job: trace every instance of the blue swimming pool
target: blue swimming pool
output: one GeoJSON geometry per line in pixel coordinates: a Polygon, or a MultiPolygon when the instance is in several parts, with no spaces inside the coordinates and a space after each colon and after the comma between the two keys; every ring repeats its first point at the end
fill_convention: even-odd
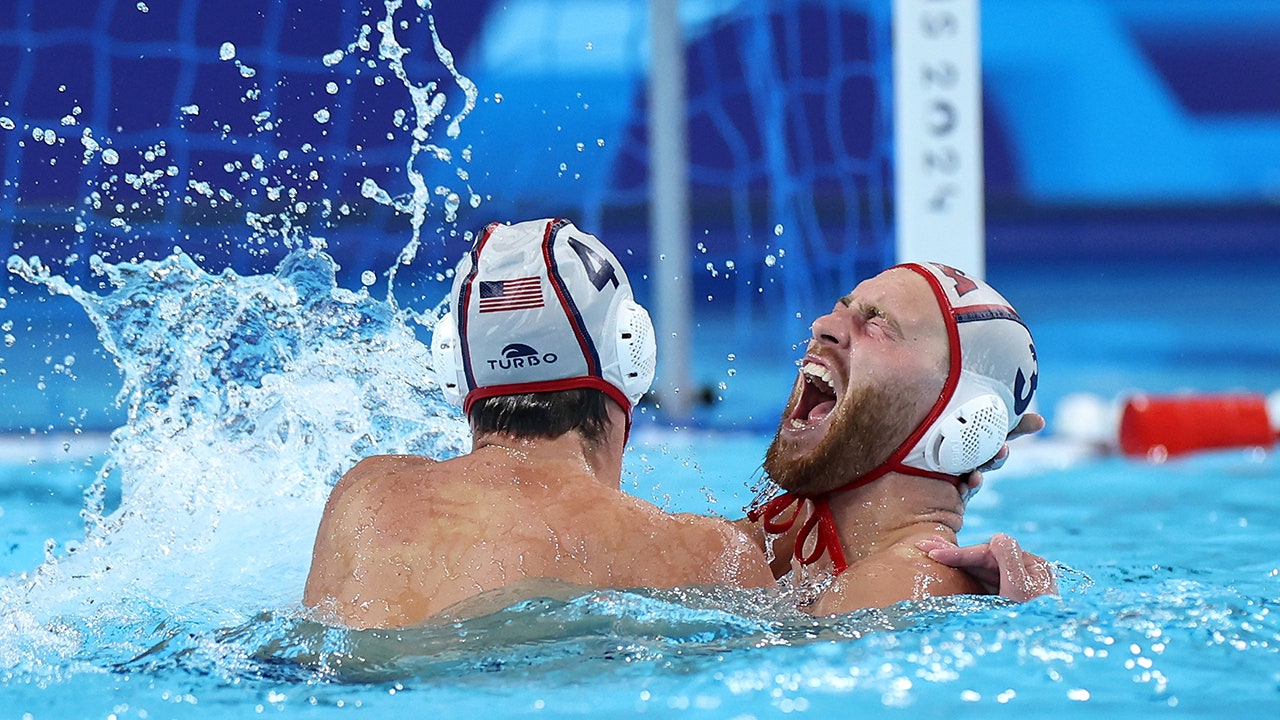
{"type": "MultiPolygon", "coordinates": [[[[1176,710],[1216,718],[1280,705],[1280,568],[1273,550],[1280,542],[1280,468],[1273,453],[1242,448],[1155,464],[1107,455],[1053,436],[1018,444],[1013,459],[971,503],[964,540],[1006,531],[1060,564],[1063,594],[1016,606],[991,598],[959,598],[823,619],[801,616],[776,594],[722,590],[549,591],[546,598],[510,604],[495,596],[489,615],[414,630],[353,632],[311,624],[297,610],[314,530],[329,484],[359,455],[390,450],[451,454],[466,442],[459,421],[411,371],[424,351],[412,328],[378,299],[336,288],[325,255],[301,250],[272,275],[208,274],[186,257],[108,268],[115,292],[90,295],[35,272],[95,315],[124,371],[123,394],[131,416],[112,436],[31,434],[6,439],[0,502],[5,578],[0,586],[0,691],[16,714],[34,717],[240,717],[250,711],[311,718],[352,712],[572,716],[648,714],[765,717],[800,712],[983,716],[1004,710],[1063,717],[1112,712],[1138,717],[1176,710]]],[[[1206,332],[1201,317],[1150,295],[1163,279],[1131,275],[1123,290],[1089,271],[1010,291],[1038,331],[1048,401],[1071,391],[1113,392],[1114,387],[1262,387],[1276,378],[1257,361],[1275,350],[1252,329],[1265,327],[1269,285],[1245,284],[1251,271],[1242,267],[1229,285],[1206,276],[1199,286],[1232,315],[1206,332]],[[1102,317],[1096,330],[1079,317],[1102,317]]],[[[767,434],[723,425],[673,429],[647,414],[636,431],[623,488],[675,510],[737,514],[746,503],[767,434]]],[[[771,394],[780,404],[791,370],[752,361],[742,348],[731,362],[716,351],[702,370],[727,378],[721,410],[754,427],[755,403],[771,394]]]]}
{"type": "MultiPolygon", "coordinates": [[[[425,146],[412,124],[433,111],[423,84],[446,54],[408,54],[408,82],[397,44],[362,26],[387,16],[416,50],[434,46],[427,2],[407,3],[179,3],[87,2],[79,13],[21,0],[0,40],[21,66],[0,122],[5,142],[2,234],[15,248],[0,301],[0,388],[6,409],[0,454],[0,716],[30,718],[438,717],[787,716],[945,717],[1274,716],[1280,705],[1280,464],[1272,448],[1223,450],[1149,465],[1064,437],[1059,401],[1076,392],[1108,401],[1130,391],[1273,391],[1280,387],[1280,320],[1270,211],[1246,220],[1214,207],[1158,255],[1172,222],[1113,215],[1101,231],[1051,217],[992,224],[989,278],[1018,308],[1038,339],[1045,437],[1017,441],[1013,457],[972,502],[962,542],[1005,531],[1058,564],[1062,594],[1021,605],[967,597],[817,619],[795,612],[785,595],[715,589],[589,591],[549,587],[545,597],[513,603],[496,593],[478,617],[401,631],[350,631],[311,623],[298,608],[319,515],[331,484],[362,456],[386,451],[454,455],[468,442],[460,420],[423,376],[425,330],[464,237],[439,211],[471,207],[477,222],[519,206],[494,186],[537,187],[539,198],[571,195],[600,216],[606,179],[620,204],[643,201],[632,121],[608,103],[628,105],[635,78],[527,84],[500,52],[492,64],[509,97],[490,130],[425,146]],[[533,125],[556,150],[501,160],[523,172],[482,172],[465,154],[533,125]],[[99,95],[43,80],[91,66],[109,78],[99,95]],[[1229,234],[1245,255],[1204,250],[1229,234]],[[99,48],[99,19],[111,25],[111,42],[99,48]],[[594,178],[618,154],[616,178],[594,178]],[[586,133],[604,115],[612,134],[586,133]]],[[[874,212],[841,219],[859,239],[807,234],[770,216],[755,237],[719,216],[691,252],[697,271],[694,383],[709,402],[679,425],[642,406],[625,467],[624,489],[672,510],[739,515],[748,501],[808,323],[836,298],[790,307],[818,285],[808,272],[832,259],[866,262],[858,245],[885,242],[880,181],[882,148],[859,123],[846,123],[863,178],[845,188],[874,212]],[[831,250],[817,260],[782,246],[831,250]]],[[[708,67],[762,38],[734,23],[771,20],[751,4],[707,3],[742,9],[732,22],[707,23],[693,46],[708,67]]],[[[765,145],[758,137],[734,150],[748,168],[702,208],[743,210],[721,197],[760,185],[765,145]]],[[[862,16],[810,14],[802,2],[797,17],[836,21],[855,52],[877,38],[862,16]]],[[[500,16],[510,51],[525,47],[520,18],[559,19],[570,5],[547,4],[555,14],[500,16]]],[[[631,225],[606,239],[642,267],[644,230],[631,225]]],[[[875,63],[854,63],[859,96],[874,94],[875,63]]],[[[726,93],[704,95],[750,116],[730,72],[726,93]]],[[[537,43],[561,61],[605,49],[537,43]]],[[[467,95],[451,83],[442,127],[467,95]]],[[[704,164],[719,146],[704,143],[695,149],[704,164]]],[[[488,87],[481,102],[502,105],[502,94],[488,87]]],[[[637,68],[639,55],[609,56],[637,68]]]]}

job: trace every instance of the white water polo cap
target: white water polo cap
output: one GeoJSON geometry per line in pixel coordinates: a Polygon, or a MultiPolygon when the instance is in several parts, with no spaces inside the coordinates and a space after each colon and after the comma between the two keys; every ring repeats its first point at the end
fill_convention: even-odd
{"type": "Polygon", "coordinates": [[[956,269],[936,263],[907,263],[895,267],[912,270],[926,279],[942,311],[948,338],[950,366],[943,390],[923,422],[888,461],[901,464],[896,469],[923,475],[939,474],[945,480],[974,470],[995,457],[1011,432],[1031,406],[1038,379],[1038,364],[1032,336],[1012,306],[991,286],[956,269]]]}
{"type": "Polygon", "coordinates": [[[656,340],[648,312],[634,301],[629,281],[616,257],[595,237],[580,230],[567,220],[551,219],[509,225],[492,223],[480,233],[471,251],[458,264],[450,298],[450,311],[437,322],[432,340],[433,367],[446,399],[468,412],[477,400],[495,396],[586,388],[600,389],[629,413],[652,383],[656,365],[656,340]]]}

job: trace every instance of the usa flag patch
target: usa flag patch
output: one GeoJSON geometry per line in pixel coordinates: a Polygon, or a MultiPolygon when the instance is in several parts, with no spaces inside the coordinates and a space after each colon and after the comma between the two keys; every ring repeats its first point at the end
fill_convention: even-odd
{"type": "Polygon", "coordinates": [[[484,313],[539,308],[544,306],[543,296],[540,278],[536,276],[494,281],[480,281],[479,286],[479,312],[484,313]]]}

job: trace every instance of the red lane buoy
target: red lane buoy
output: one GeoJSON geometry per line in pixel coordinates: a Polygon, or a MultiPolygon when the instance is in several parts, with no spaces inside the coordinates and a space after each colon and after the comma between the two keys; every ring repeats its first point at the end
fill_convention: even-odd
{"type": "Polygon", "coordinates": [[[1277,431],[1269,418],[1267,397],[1260,394],[1240,393],[1153,396],[1137,395],[1126,400],[1121,415],[1119,437],[1121,451],[1130,456],[1140,456],[1159,461],[1171,456],[1199,450],[1272,445],[1277,439],[1277,431]]]}

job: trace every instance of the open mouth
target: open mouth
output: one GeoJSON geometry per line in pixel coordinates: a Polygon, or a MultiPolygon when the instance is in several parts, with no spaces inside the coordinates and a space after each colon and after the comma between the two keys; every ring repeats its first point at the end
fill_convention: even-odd
{"type": "Polygon", "coordinates": [[[836,405],[838,398],[829,368],[810,361],[805,361],[800,369],[805,381],[800,396],[789,418],[790,427],[798,430],[814,426],[828,417],[836,405]]]}

